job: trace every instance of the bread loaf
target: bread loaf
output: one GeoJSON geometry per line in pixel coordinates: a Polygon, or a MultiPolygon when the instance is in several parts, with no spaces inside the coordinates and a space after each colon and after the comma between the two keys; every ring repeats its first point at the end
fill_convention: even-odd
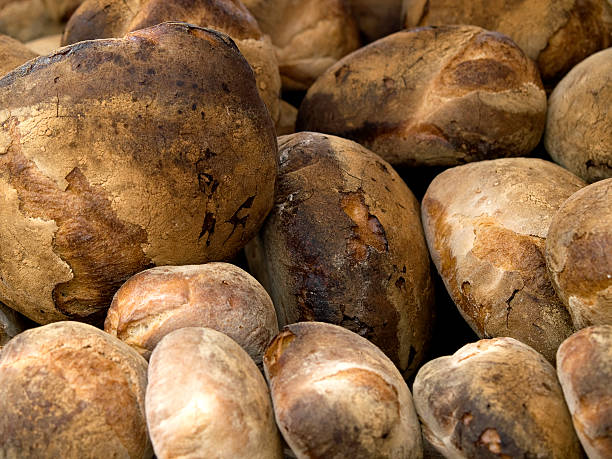
{"type": "Polygon", "coordinates": [[[20,66],[29,60],[37,57],[37,54],[18,41],[8,36],[0,34],[0,77],[20,66]]]}

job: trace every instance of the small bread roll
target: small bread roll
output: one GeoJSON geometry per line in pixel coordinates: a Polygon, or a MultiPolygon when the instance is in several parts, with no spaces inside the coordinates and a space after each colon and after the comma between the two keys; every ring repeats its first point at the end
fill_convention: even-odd
{"type": "Polygon", "coordinates": [[[147,363],[138,353],[121,341],[89,325],[76,322],[61,322],[25,331],[10,341],[0,352],[0,414],[0,458],[150,458],[152,451],[146,429],[144,400],[147,381],[147,363]]]}
{"type": "Polygon", "coordinates": [[[480,341],[464,346],[451,356],[446,356],[430,361],[419,370],[413,388],[415,405],[422,425],[424,438],[447,458],[483,458],[487,457],[516,458],[542,458],[573,459],[582,457],[581,449],[553,367],[537,352],[523,343],[507,337],[480,341]]]}
{"type": "Polygon", "coordinates": [[[2,303],[0,303],[0,350],[14,337],[26,329],[26,325],[24,319],[22,316],[2,303]]]}
{"type": "Polygon", "coordinates": [[[559,296],[570,312],[576,329],[580,329],[591,325],[612,325],[612,178],[589,185],[578,191],[565,201],[552,220],[546,243],[546,261],[551,280],[559,296]]]}
{"type": "Polygon", "coordinates": [[[589,57],[573,68],[557,86],[549,98],[548,116],[544,141],[546,149],[553,160],[588,182],[592,182],[612,177],[612,93],[612,47],[589,57]]]}
{"type": "Polygon", "coordinates": [[[391,361],[375,346],[355,333],[338,326],[317,322],[303,322],[286,326],[269,347],[264,359],[264,367],[271,390],[276,420],[284,438],[298,458],[395,458],[422,458],[421,433],[409,390],[404,380],[391,361]]]}
{"type": "MultiPolygon", "coordinates": [[[[38,56],[38,55],[20,42],[8,36],[0,34],[0,78],[29,60],[38,56]]],[[[2,146],[0,144],[0,151],[2,146]]]]}
{"type": "Polygon", "coordinates": [[[238,344],[222,333],[206,328],[183,328],[166,335],[151,355],[146,401],[147,422],[155,454],[159,459],[176,458],[217,458],[280,459],[282,455],[280,437],[274,421],[272,406],[265,380],[249,356],[238,344]]]}
{"type": "Polygon", "coordinates": [[[375,152],[393,165],[420,166],[447,166],[485,159],[526,155],[537,146],[544,129],[546,116],[546,96],[535,65],[512,40],[501,34],[470,26],[447,26],[438,28],[428,27],[402,31],[381,39],[347,56],[326,71],[310,88],[299,110],[296,130],[323,132],[354,140],[375,152]]]}
{"type": "Polygon", "coordinates": [[[465,319],[481,338],[511,336],[531,346],[553,362],[558,345],[574,331],[569,313],[555,292],[548,275],[544,254],[548,229],[555,213],[566,199],[586,184],[580,179],[554,163],[532,158],[509,158],[474,163],[449,169],[438,175],[430,185],[423,200],[422,211],[424,229],[431,255],[449,293],[465,319]]]}
{"type": "Polygon", "coordinates": [[[257,364],[261,364],[265,350],[278,331],[277,319],[273,303],[266,291],[251,275],[236,266],[226,263],[210,263],[203,265],[173,266],[159,267],[143,271],[130,278],[115,294],[105,322],[105,331],[127,343],[148,359],[154,348],[165,335],[176,329],[187,327],[208,327],[226,334],[238,343],[257,364]]]}
{"type": "Polygon", "coordinates": [[[600,325],[581,330],[562,343],[557,352],[557,372],[575,429],[589,459],[609,459],[612,455],[612,387],[610,383],[612,379],[612,325],[600,325]]]}

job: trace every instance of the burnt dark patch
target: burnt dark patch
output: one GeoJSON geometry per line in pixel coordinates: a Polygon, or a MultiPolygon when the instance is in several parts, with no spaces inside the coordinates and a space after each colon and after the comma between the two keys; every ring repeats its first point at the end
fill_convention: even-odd
{"type": "Polygon", "coordinates": [[[370,325],[364,322],[357,317],[351,317],[344,314],[342,321],[340,325],[356,333],[365,338],[369,338],[373,336],[374,332],[374,328],[370,325]]]}
{"type": "Polygon", "coordinates": [[[206,242],[206,247],[210,246],[210,240],[215,230],[216,218],[212,212],[206,212],[199,237],[198,236],[199,241],[205,235],[207,235],[206,242]]]}
{"type": "Polygon", "coordinates": [[[242,210],[251,208],[255,198],[255,195],[248,197],[239,207],[234,213],[231,218],[225,222],[230,223],[234,226],[233,227],[231,232],[226,239],[226,241],[230,239],[234,233],[237,227],[240,226],[244,229],[247,221],[249,217],[249,213],[241,217],[239,214],[242,210]]]}
{"type": "Polygon", "coordinates": [[[406,282],[404,278],[400,276],[396,281],[395,284],[396,288],[397,288],[400,290],[405,290],[406,282]]]}

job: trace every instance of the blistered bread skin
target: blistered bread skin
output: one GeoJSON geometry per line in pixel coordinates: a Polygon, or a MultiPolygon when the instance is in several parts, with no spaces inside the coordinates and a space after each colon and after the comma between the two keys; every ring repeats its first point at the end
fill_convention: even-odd
{"type": "Polygon", "coordinates": [[[129,34],[126,38],[89,41],[58,49],[56,53],[32,61],[0,79],[0,276],[0,301],[41,324],[69,318],[101,323],[115,291],[133,274],[156,265],[198,264],[232,257],[254,236],[272,205],[278,158],[273,123],[257,92],[251,68],[228,37],[219,32],[179,23],[167,23],[129,34]],[[209,66],[191,65],[206,60],[209,66]]]}
{"type": "Polygon", "coordinates": [[[250,270],[270,294],[275,305],[280,327],[299,321],[314,320],[343,326],[370,340],[382,349],[406,376],[413,373],[423,359],[428,344],[433,312],[433,284],[430,271],[430,263],[419,217],[419,205],[410,190],[391,166],[376,155],[352,141],[322,134],[304,132],[279,138],[280,169],[275,205],[258,236],[248,245],[246,251],[250,270]]]}
{"type": "Polygon", "coordinates": [[[146,398],[146,412],[149,431],[156,456],[160,459],[177,458],[194,458],[279,459],[283,458],[279,432],[274,421],[274,415],[267,385],[260,371],[245,351],[235,342],[225,335],[212,329],[191,327],[176,330],[164,337],[153,352],[150,360],[146,398]]]}
{"type": "Polygon", "coordinates": [[[0,399],[0,457],[9,459],[18,458],[120,458],[149,459],[153,452],[148,437],[145,416],[145,389],[147,385],[147,363],[138,353],[121,341],[89,325],[76,322],[60,322],[25,331],[10,341],[0,352],[0,385],[2,392],[0,399]]]}
{"type": "Polygon", "coordinates": [[[202,265],[156,267],[142,272],[130,278],[115,294],[105,321],[105,331],[127,343],[148,359],[155,346],[165,335],[178,328],[191,327],[206,327],[225,333],[240,345],[257,364],[261,364],[265,350],[278,331],[275,309],[271,299],[262,286],[249,274],[236,266],[226,263],[209,263],[202,265]]]}
{"type": "Polygon", "coordinates": [[[545,247],[549,226],[557,210],[566,199],[585,185],[583,181],[554,163],[532,158],[508,158],[474,163],[449,169],[438,175],[429,186],[422,203],[422,217],[425,234],[431,255],[449,293],[462,315],[480,338],[510,336],[531,346],[553,363],[558,345],[574,331],[570,315],[562,302],[558,297],[548,276],[545,259],[545,247]]]}
{"type": "Polygon", "coordinates": [[[452,355],[438,358],[427,363],[419,370],[413,386],[414,402],[422,426],[424,438],[432,444],[444,457],[456,459],[463,458],[498,457],[505,458],[528,457],[542,457],[558,459],[578,459],[583,457],[581,449],[553,366],[537,352],[528,346],[511,338],[504,337],[468,344],[452,355]]]}
{"type": "Polygon", "coordinates": [[[349,330],[330,324],[315,322],[303,322],[286,326],[270,346],[264,358],[264,367],[271,391],[276,420],[284,438],[297,458],[396,458],[421,458],[423,454],[420,430],[410,392],[404,380],[393,364],[377,347],[349,330]]]}
{"type": "Polygon", "coordinates": [[[507,36],[472,26],[448,26],[438,28],[428,27],[402,31],[383,38],[348,55],[326,71],[310,88],[299,110],[296,128],[332,134],[357,141],[393,164],[412,166],[451,166],[479,160],[526,155],[537,146],[544,129],[546,113],[546,95],[534,63],[507,36]]]}

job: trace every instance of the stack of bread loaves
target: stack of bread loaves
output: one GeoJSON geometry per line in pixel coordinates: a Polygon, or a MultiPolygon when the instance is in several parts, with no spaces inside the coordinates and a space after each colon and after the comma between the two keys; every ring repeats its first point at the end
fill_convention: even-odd
{"type": "Polygon", "coordinates": [[[0,459],[53,458],[393,459],[514,457],[607,459],[612,457],[612,83],[612,4],[607,0],[177,0],[0,0],[0,459]]]}

